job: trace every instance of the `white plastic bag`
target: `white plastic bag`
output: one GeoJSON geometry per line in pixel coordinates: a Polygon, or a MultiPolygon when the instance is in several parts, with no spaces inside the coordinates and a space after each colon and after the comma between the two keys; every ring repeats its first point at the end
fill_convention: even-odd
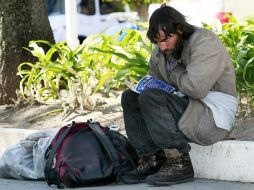
{"type": "Polygon", "coordinates": [[[44,159],[45,152],[50,144],[57,131],[55,129],[50,131],[45,131],[39,132],[32,134],[25,139],[21,141],[5,151],[0,159],[0,177],[4,178],[27,179],[45,179],[44,175],[45,157],[44,159]]]}

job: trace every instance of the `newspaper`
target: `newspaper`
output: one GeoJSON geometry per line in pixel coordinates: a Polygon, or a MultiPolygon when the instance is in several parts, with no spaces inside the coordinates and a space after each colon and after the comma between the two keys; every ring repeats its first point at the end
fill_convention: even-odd
{"type": "Polygon", "coordinates": [[[155,88],[163,90],[169,93],[173,93],[174,94],[176,93],[176,89],[172,86],[171,85],[160,80],[150,75],[147,75],[139,81],[136,85],[132,83],[126,79],[125,80],[125,84],[133,91],[139,93],[143,90],[151,88],[155,88]]]}

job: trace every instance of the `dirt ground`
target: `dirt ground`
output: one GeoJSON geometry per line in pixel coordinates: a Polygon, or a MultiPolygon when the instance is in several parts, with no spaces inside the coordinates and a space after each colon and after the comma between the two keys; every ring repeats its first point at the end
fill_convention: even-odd
{"type": "MultiPolygon", "coordinates": [[[[122,134],[126,134],[125,133],[122,110],[120,103],[121,94],[107,98],[101,97],[99,102],[93,109],[84,111],[78,111],[79,109],[73,111],[67,114],[67,112],[63,113],[61,104],[43,105],[37,103],[32,105],[25,104],[13,105],[6,105],[0,106],[0,128],[9,128],[32,129],[40,129],[59,128],[67,124],[71,123],[72,120],[79,121],[85,121],[88,119],[92,119],[100,122],[104,126],[110,126],[115,125],[122,134]]],[[[250,141],[254,141],[254,118],[247,119],[241,119],[236,121],[236,125],[230,134],[229,139],[244,140],[250,141]]]]}
{"type": "Polygon", "coordinates": [[[114,125],[118,127],[120,132],[121,130],[124,134],[124,125],[123,120],[122,109],[120,103],[121,94],[117,94],[116,96],[106,97],[100,97],[100,100],[96,102],[94,107],[89,110],[84,110],[82,111],[78,108],[73,110],[73,109],[64,112],[62,109],[62,104],[57,104],[45,105],[37,103],[31,105],[27,104],[9,105],[4,105],[0,106],[0,128],[9,128],[32,129],[42,129],[59,128],[70,123],[73,121],[85,121],[89,119],[95,120],[100,122],[103,126],[110,126],[114,125]]]}

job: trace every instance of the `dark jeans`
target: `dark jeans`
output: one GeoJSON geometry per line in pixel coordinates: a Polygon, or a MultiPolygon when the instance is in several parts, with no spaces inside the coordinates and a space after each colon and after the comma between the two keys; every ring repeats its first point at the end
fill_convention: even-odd
{"type": "Polygon", "coordinates": [[[130,142],[137,151],[140,156],[147,155],[163,149],[177,149],[181,152],[185,153],[190,151],[190,146],[187,141],[187,139],[179,129],[178,130],[177,124],[181,116],[184,112],[188,104],[188,98],[184,97],[179,97],[177,96],[158,89],[148,89],[141,92],[141,94],[136,93],[130,90],[126,90],[122,95],[121,103],[123,108],[124,119],[126,131],[130,142]]]}

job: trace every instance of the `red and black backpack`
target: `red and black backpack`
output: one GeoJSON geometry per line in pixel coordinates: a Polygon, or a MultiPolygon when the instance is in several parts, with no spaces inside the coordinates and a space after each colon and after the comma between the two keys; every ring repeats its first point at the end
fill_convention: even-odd
{"type": "Polygon", "coordinates": [[[131,146],[126,137],[115,131],[113,131],[106,127],[102,127],[98,122],[94,122],[90,121],[77,123],[73,121],[71,125],[62,127],[58,132],[52,141],[45,154],[46,162],[45,169],[44,171],[46,180],[49,185],[55,184],[58,188],[69,187],[75,187],[94,186],[121,181],[121,177],[123,173],[136,169],[138,157],[135,149],[131,146]]]}

